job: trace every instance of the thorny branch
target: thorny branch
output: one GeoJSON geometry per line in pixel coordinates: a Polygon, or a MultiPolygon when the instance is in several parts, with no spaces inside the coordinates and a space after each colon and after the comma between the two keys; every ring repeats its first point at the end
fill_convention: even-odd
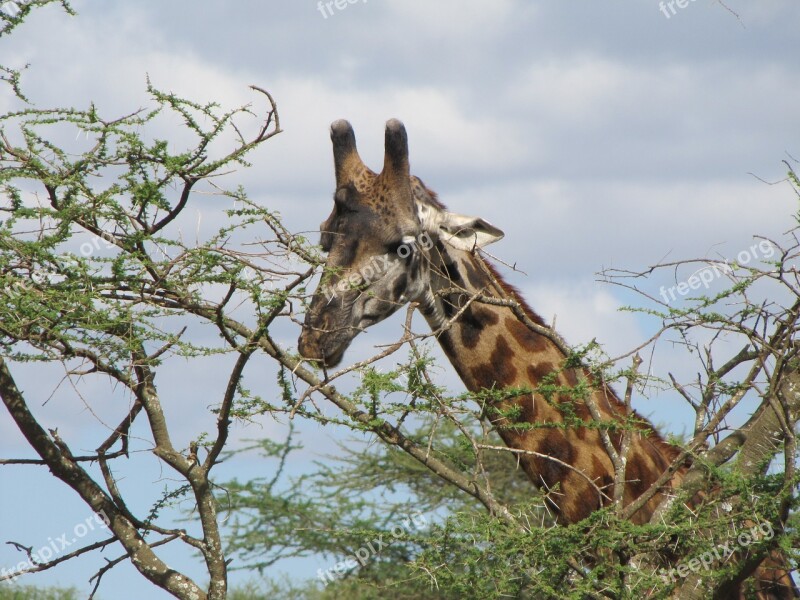
{"type": "MultiPolygon", "coordinates": [[[[154,236],[178,221],[199,182],[216,175],[227,163],[242,163],[246,154],[282,131],[275,101],[267,90],[252,87],[269,101],[265,119],[252,139],[246,140],[232,118],[251,111],[239,109],[218,115],[215,105],[201,106],[148,86],[157,103],[173,109],[200,141],[192,152],[171,156],[159,141],[147,148],[137,133],[157,112],[138,111],[121,119],[103,120],[92,106],[88,111],[27,109],[0,119],[6,127],[16,118],[23,143],[14,142],[6,129],[0,131],[0,188],[3,194],[3,211],[10,214],[0,240],[4,314],[0,328],[0,394],[14,422],[40,458],[0,458],[0,466],[43,465],[78,494],[93,511],[107,516],[113,537],[13,573],[4,578],[51,568],[73,558],[118,542],[125,554],[105,565],[95,576],[94,596],[103,574],[126,559],[155,585],[180,598],[221,600],[227,596],[227,570],[210,473],[226,442],[238,383],[248,359],[258,347],[254,342],[228,348],[240,352],[218,414],[217,435],[203,464],[175,447],[156,383],[156,367],[175,353],[201,353],[183,338],[186,326],[176,334],[161,331],[150,319],[158,312],[163,316],[196,298],[185,282],[186,271],[201,282],[203,273],[194,262],[204,249],[186,249],[173,261],[167,253],[183,244],[154,236]],[[76,454],[54,427],[49,434],[34,414],[11,374],[11,362],[31,357],[63,364],[67,380],[103,375],[133,396],[125,414],[92,454],[76,454]],[[119,487],[113,461],[130,455],[131,428],[143,413],[154,443],[150,450],[189,484],[203,535],[198,539],[181,530],[157,525],[154,513],[144,519],[137,517],[119,487]],[[208,574],[207,590],[165,564],[152,549],[178,539],[202,555],[208,574]],[[51,143],[37,130],[64,121],[95,137],[95,145],[76,159],[51,143]],[[91,233],[117,255],[115,264],[102,256],[77,257],[69,252],[68,239],[79,230],[91,233]],[[211,142],[229,126],[239,134],[240,146],[216,159],[210,159],[211,142]],[[107,167],[125,167],[130,171],[108,189],[96,190],[89,181],[107,167]],[[15,186],[26,179],[44,187],[46,201],[15,186]],[[184,183],[171,205],[162,192],[178,180],[184,183]],[[96,482],[85,468],[96,462],[102,478],[96,482]],[[213,124],[204,130],[198,114],[213,124]],[[149,532],[163,536],[160,540],[146,540],[149,532]],[[32,222],[35,236],[30,240],[28,227],[32,222]]],[[[283,309],[272,304],[264,313],[263,327],[252,332],[256,338],[283,309]]],[[[245,206],[243,227],[256,220],[270,221],[266,211],[256,217],[247,216],[245,196],[237,195],[245,206]]],[[[234,273],[229,276],[237,289],[249,285],[234,273]]],[[[228,258],[235,270],[243,264],[235,257],[228,258]]],[[[309,275],[299,275],[292,284],[297,286],[309,275]]]]}

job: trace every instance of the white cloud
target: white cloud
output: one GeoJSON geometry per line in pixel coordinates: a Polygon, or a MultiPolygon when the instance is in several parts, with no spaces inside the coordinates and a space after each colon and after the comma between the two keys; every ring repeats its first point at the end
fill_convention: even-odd
{"type": "Polygon", "coordinates": [[[568,280],[562,279],[557,281],[536,283],[525,286],[522,291],[532,308],[550,324],[555,320],[557,329],[571,345],[584,344],[594,339],[601,344],[609,355],[615,356],[634,348],[644,340],[644,334],[638,328],[635,317],[628,313],[620,312],[621,303],[610,291],[601,284],[588,280],[568,280]]]}
{"type": "Polygon", "coordinates": [[[427,36],[434,37],[442,43],[457,41],[474,40],[475,36],[484,37],[491,37],[502,34],[511,19],[520,18],[520,12],[532,13],[533,9],[513,0],[498,0],[488,3],[482,0],[441,0],[435,3],[424,0],[390,0],[385,4],[391,19],[396,22],[398,29],[403,32],[413,32],[414,38],[427,36]]]}

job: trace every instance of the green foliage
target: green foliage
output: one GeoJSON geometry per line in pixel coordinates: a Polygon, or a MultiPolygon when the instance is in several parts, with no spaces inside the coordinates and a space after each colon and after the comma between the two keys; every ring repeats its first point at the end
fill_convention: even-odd
{"type": "MultiPolygon", "coordinates": [[[[377,537],[390,535],[393,527],[412,513],[432,514],[436,510],[468,505],[474,507],[474,499],[445,484],[432,473],[397,450],[355,441],[341,445],[341,455],[318,463],[316,472],[282,484],[276,477],[241,482],[235,481],[223,484],[224,494],[218,495],[221,506],[231,512],[229,547],[247,566],[262,569],[283,557],[322,553],[328,556],[347,555],[377,537]],[[416,495],[415,501],[408,501],[408,493],[416,495]]],[[[388,555],[402,555],[406,561],[424,541],[424,537],[413,536],[394,542],[388,555]]],[[[289,440],[285,445],[264,441],[259,445],[263,458],[284,461],[289,449],[296,449],[289,440]]],[[[508,495],[528,489],[517,472],[515,487],[508,488],[508,495]]],[[[465,456],[461,449],[454,447],[452,452],[465,456]]]]}
{"type": "MultiPolygon", "coordinates": [[[[507,453],[490,454],[500,460],[487,468],[493,487],[504,491],[503,501],[513,509],[523,529],[512,527],[503,519],[488,514],[474,499],[448,486],[423,467],[393,447],[349,444],[341,446],[341,453],[319,464],[316,473],[298,481],[291,494],[298,502],[282,503],[268,497],[275,489],[255,484],[226,488],[236,500],[234,511],[240,518],[243,508],[260,518],[245,522],[240,520],[230,540],[232,550],[246,561],[262,556],[275,540],[299,542],[297,555],[319,552],[330,557],[330,568],[378,536],[388,536],[399,515],[414,509],[429,517],[430,526],[416,536],[410,536],[324,585],[311,573],[306,584],[270,581],[250,585],[248,598],[286,597],[311,600],[333,598],[483,598],[555,599],[668,597],[671,586],[668,561],[681,557],[679,564],[688,563],[721,544],[735,542],[737,536],[757,525],[770,529],[778,518],[783,479],[778,473],[754,480],[743,478],[730,469],[713,470],[724,497],[747,497],[737,509],[717,500],[693,511],[678,502],[660,525],[636,525],[605,509],[572,526],[555,526],[507,453]],[[640,572],[630,560],[636,556],[653,556],[656,571],[640,572]],[[282,534],[276,535],[276,523],[282,523],[282,534]],[[582,565],[578,577],[574,565],[582,565]]],[[[761,537],[744,548],[751,553],[775,547],[789,548],[798,541],[797,529],[791,526],[769,538],[761,537]]],[[[458,441],[459,430],[437,431],[437,441],[449,440],[450,457],[467,469],[475,467],[475,460],[458,441]]],[[[724,577],[730,561],[715,561],[708,575],[724,577]]],[[[430,436],[431,428],[422,428],[419,437],[430,436]]]]}
{"type": "Polygon", "coordinates": [[[26,585],[22,585],[2,583],[0,586],[0,600],[79,600],[80,597],[77,590],[73,588],[64,588],[52,587],[44,588],[26,585]]]}
{"type": "Polygon", "coordinates": [[[438,590],[423,578],[405,579],[406,574],[393,569],[391,565],[384,565],[388,568],[376,573],[372,580],[368,581],[363,578],[354,579],[346,578],[324,586],[317,581],[298,582],[284,579],[252,581],[245,585],[232,590],[229,596],[230,600],[338,600],[342,599],[353,600],[461,600],[462,596],[457,596],[442,590],[438,590]]]}
{"type": "Polygon", "coordinates": [[[202,314],[204,298],[221,286],[228,290],[229,300],[247,299],[260,321],[266,324],[286,302],[286,292],[265,292],[268,274],[230,243],[246,229],[266,226],[284,234],[278,215],[249,201],[243,190],[216,192],[235,201],[225,225],[200,245],[190,245],[167,231],[186,205],[196,185],[226,166],[247,164],[244,157],[271,134],[263,130],[250,141],[243,139],[233,119],[253,115],[248,107],[224,112],[215,103],[200,105],[147,85],[155,106],[121,118],[104,120],[92,105],[85,109],[26,109],[0,117],[0,191],[9,200],[0,223],[0,283],[4,300],[0,306],[0,343],[4,354],[18,360],[53,360],[53,345],[69,358],[101,356],[106,369],[124,371],[132,351],[162,348],[170,351],[152,353],[146,363],[156,367],[170,354],[191,358],[225,351],[224,346],[198,345],[180,338],[190,321],[180,303],[193,302],[202,314]],[[195,145],[180,149],[161,139],[146,141],[141,131],[176,116],[195,137],[195,145]],[[88,142],[80,153],[61,149],[51,138],[67,125],[88,142]],[[221,151],[214,142],[234,131],[241,139],[233,151],[221,151]],[[36,192],[36,184],[43,186],[43,197],[36,192]],[[38,201],[30,201],[32,191],[38,201]]]}

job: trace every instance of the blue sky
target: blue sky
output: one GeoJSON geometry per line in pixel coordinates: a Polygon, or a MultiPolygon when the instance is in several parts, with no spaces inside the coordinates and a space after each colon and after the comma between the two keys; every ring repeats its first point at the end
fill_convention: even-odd
{"type": "MultiPolygon", "coordinates": [[[[334,182],[327,125],[337,117],[353,122],[363,159],[377,169],[382,162],[383,123],[393,116],[405,121],[409,136],[412,168],[454,211],[482,216],[505,231],[506,237],[489,250],[525,273],[504,272],[546,320],[557,316],[558,327],[572,343],[597,338],[614,355],[637,345],[658,325],[617,310],[634,298],[595,280],[602,267],[643,269],[659,261],[686,258],[733,258],[752,245],[754,233],[779,238],[791,227],[796,199],[787,185],[764,185],[785,176],[782,160],[800,156],[799,5],[791,0],[761,2],[694,0],[666,15],[657,2],[550,2],[515,0],[363,0],[321,12],[315,0],[231,3],[196,1],[79,2],[74,19],[51,7],[36,12],[11,38],[0,40],[4,65],[32,64],[23,77],[26,93],[39,107],[95,104],[106,116],[118,116],[147,105],[146,76],[158,87],[193,99],[233,106],[257,100],[247,87],[253,83],[270,90],[278,101],[284,132],[251,155],[252,168],[229,175],[227,183],[244,185],[252,198],[280,211],[292,231],[313,231],[328,214],[334,182]]],[[[41,546],[88,517],[81,503],[40,469],[0,468],[0,537],[41,546]]],[[[59,384],[59,370],[36,367],[14,369],[41,416],[87,449],[96,447],[105,419],[116,420],[123,397],[108,387],[88,385],[78,393],[59,384]]],[[[178,423],[175,436],[186,442],[214,421],[207,409],[219,387],[217,365],[177,365],[161,383],[161,392],[178,423]]],[[[168,476],[142,458],[123,481],[143,507],[162,489],[168,476]]],[[[639,400],[638,408],[675,433],[686,429],[688,413],[673,397],[639,400]]],[[[107,576],[115,599],[162,598],[124,566],[107,576]]],[[[399,317],[362,335],[344,360],[353,362],[399,334],[399,317]]],[[[298,473],[322,453],[333,450],[332,436],[310,428],[301,431],[309,447],[292,467],[298,473]]],[[[27,581],[72,584],[83,589],[98,561],[84,560],[80,565],[27,581]]],[[[692,371],[688,357],[662,344],[653,362],[658,373],[692,371]]],[[[0,456],[25,455],[24,444],[7,417],[0,416],[0,456]]],[[[221,210],[213,199],[200,197],[186,215],[215,229],[221,210]]],[[[281,434],[283,426],[266,420],[236,429],[234,440],[281,434]]],[[[225,466],[224,476],[251,477],[269,469],[254,456],[225,466]]],[[[330,562],[310,559],[281,567],[302,578],[330,562]]],[[[666,273],[642,284],[650,294],[675,283],[666,273]]],[[[288,348],[295,344],[298,329],[288,324],[275,333],[288,348]]],[[[17,563],[16,554],[1,546],[0,569],[17,563]]],[[[456,391],[461,385],[448,365],[440,377],[456,391]]],[[[268,361],[261,359],[266,372],[249,374],[269,390],[268,361]]],[[[19,106],[3,91],[0,113],[19,106]]],[[[155,136],[172,138],[180,134],[167,123],[155,136]]],[[[175,566],[186,564],[186,557],[174,556],[175,566]]]]}

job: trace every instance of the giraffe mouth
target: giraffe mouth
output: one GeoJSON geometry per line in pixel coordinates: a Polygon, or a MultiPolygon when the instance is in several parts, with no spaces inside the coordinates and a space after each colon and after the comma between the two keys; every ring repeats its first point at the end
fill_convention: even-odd
{"type": "Polygon", "coordinates": [[[354,331],[351,335],[347,330],[341,330],[335,333],[324,334],[315,336],[305,329],[301,334],[298,343],[298,352],[305,360],[317,362],[322,368],[332,368],[340,364],[346,351],[359,330],[354,331]]]}
{"type": "Polygon", "coordinates": [[[301,349],[300,354],[306,360],[315,362],[320,366],[326,369],[336,367],[341,363],[346,350],[350,343],[339,346],[339,348],[332,350],[326,350],[320,349],[316,351],[311,351],[307,348],[301,349]]]}

